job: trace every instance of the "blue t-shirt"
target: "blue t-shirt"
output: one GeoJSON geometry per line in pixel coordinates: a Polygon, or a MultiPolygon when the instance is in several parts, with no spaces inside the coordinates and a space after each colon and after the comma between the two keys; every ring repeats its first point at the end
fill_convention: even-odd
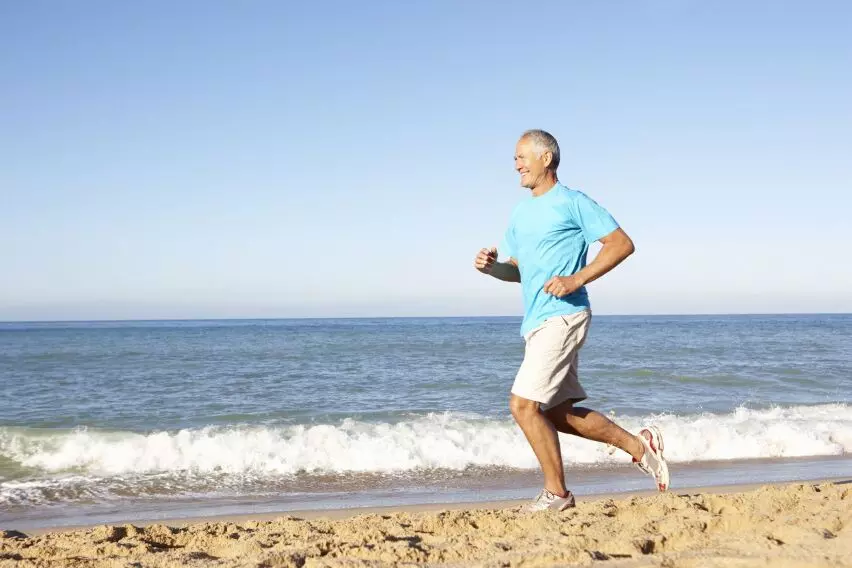
{"type": "Polygon", "coordinates": [[[589,245],[617,229],[619,225],[608,212],[585,194],[558,183],[551,189],[538,197],[530,196],[514,208],[502,245],[504,253],[517,261],[520,273],[525,313],[520,335],[525,335],[551,317],[574,313],[590,307],[585,286],[561,299],[543,291],[544,285],[554,276],[570,276],[585,267],[589,245]]]}

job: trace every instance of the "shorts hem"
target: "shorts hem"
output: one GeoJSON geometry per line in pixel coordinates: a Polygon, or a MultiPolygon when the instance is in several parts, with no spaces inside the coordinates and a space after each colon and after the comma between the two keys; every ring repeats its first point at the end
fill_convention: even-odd
{"type": "Polygon", "coordinates": [[[589,397],[585,394],[582,396],[571,396],[571,395],[559,397],[555,397],[549,402],[545,404],[540,404],[540,410],[549,410],[565,402],[570,400],[574,404],[585,400],[589,397]]]}
{"type": "Polygon", "coordinates": [[[562,395],[558,394],[549,400],[543,401],[541,396],[523,392],[513,388],[510,392],[516,396],[539,403],[541,409],[546,410],[559,405],[568,400],[571,400],[575,403],[588,399],[588,395],[585,393],[569,393],[562,395]]]}

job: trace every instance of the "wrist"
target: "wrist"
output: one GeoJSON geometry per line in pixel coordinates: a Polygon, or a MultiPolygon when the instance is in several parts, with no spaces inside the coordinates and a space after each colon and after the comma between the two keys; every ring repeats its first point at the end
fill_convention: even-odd
{"type": "Polygon", "coordinates": [[[580,287],[585,286],[589,281],[588,275],[586,273],[585,269],[583,269],[574,274],[573,276],[578,283],[580,287]]]}

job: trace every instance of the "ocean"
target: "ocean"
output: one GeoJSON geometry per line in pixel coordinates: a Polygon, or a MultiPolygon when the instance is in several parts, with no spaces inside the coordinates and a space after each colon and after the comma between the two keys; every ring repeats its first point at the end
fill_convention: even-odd
{"type": "MultiPolygon", "coordinates": [[[[349,507],[533,498],[542,483],[535,458],[508,411],[509,388],[524,352],[519,317],[493,318],[419,318],[0,323],[0,526],[14,529],[228,514],[246,514],[349,507]]],[[[665,435],[673,490],[703,486],[852,476],[852,315],[594,316],[588,340],[580,355],[580,376],[590,398],[581,405],[597,408],[633,432],[646,423],[657,423],[665,435]]],[[[562,435],[568,485],[577,495],[653,489],[653,482],[630,465],[630,457],[603,445],[562,435]]]]}

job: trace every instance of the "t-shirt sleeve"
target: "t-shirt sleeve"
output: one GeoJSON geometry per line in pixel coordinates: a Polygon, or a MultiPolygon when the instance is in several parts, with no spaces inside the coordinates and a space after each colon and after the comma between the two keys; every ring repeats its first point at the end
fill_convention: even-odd
{"type": "Polygon", "coordinates": [[[571,207],[571,213],[583,233],[586,242],[590,244],[609,234],[620,227],[619,225],[609,212],[588,196],[581,192],[576,192],[576,198],[572,200],[571,207]]]}

